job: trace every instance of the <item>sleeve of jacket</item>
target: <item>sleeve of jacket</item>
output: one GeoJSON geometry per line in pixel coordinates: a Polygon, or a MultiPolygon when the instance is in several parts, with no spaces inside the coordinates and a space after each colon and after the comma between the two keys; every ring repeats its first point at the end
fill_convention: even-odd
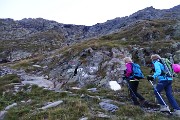
{"type": "Polygon", "coordinates": [[[155,62],[154,65],[155,71],[153,75],[153,77],[154,79],[160,75],[161,73],[161,68],[159,62],[155,62]]]}
{"type": "Polygon", "coordinates": [[[126,66],[126,72],[125,76],[128,77],[130,77],[132,73],[132,67],[131,63],[127,63],[126,66]]]}

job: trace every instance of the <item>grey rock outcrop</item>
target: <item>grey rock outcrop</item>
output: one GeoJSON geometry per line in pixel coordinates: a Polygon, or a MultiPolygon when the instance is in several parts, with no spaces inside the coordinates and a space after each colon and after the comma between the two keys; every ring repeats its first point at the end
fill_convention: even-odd
{"type": "MultiPolygon", "coordinates": [[[[49,73],[49,77],[56,81],[56,84],[59,84],[59,87],[63,85],[60,84],[75,82],[78,83],[79,88],[88,84],[95,84],[101,86],[109,86],[108,81],[113,80],[118,81],[122,81],[122,75],[124,74],[125,66],[123,61],[123,57],[126,53],[129,54],[126,49],[116,49],[114,48],[110,50],[111,51],[105,49],[97,50],[93,50],[92,48],[88,48],[79,53],[82,56],[75,56],[71,59],[69,59],[65,62],[61,60],[64,60],[59,55],[60,58],[57,57],[56,59],[59,59],[59,63],[62,61],[63,64],[57,64],[53,67],[51,66],[53,68],[49,73]]],[[[44,60],[48,65],[47,60],[44,60]]],[[[52,60],[49,60],[50,64],[51,63],[50,61],[52,60]]],[[[50,59],[54,59],[56,58],[52,58],[50,59]]],[[[49,59],[51,58],[46,58],[49,59]]]]}

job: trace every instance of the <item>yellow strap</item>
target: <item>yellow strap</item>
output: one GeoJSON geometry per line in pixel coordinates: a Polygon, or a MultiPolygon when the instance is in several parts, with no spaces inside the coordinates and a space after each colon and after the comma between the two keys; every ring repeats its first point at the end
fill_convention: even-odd
{"type": "Polygon", "coordinates": [[[129,80],[132,81],[140,81],[137,79],[133,80],[129,80]]]}

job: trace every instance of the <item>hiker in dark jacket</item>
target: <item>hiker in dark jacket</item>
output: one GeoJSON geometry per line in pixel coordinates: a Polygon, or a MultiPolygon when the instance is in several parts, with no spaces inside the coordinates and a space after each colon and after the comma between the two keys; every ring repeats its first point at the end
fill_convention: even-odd
{"type": "Polygon", "coordinates": [[[152,76],[148,76],[147,79],[153,81],[157,78],[158,80],[157,87],[156,85],[157,93],[155,90],[154,92],[156,96],[157,100],[160,105],[160,111],[170,111],[169,108],[169,106],[165,106],[164,102],[162,100],[158,94],[158,93],[160,94],[163,89],[165,90],[166,94],[167,97],[169,102],[174,109],[174,113],[172,114],[179,116],[180,116],[180,108],[178,104],[173,96],[172,91],[172,82],[173,78],[168,76],[164,74],[162,74],[162,71],[164,71],[165,67],[160,61],[161,57],[159,55],[155,54],[153,55],[151,55],[151,59],[154,66],[154,74],[152,76]]]}
{"type": "Polygon", "coordinates": [[[130,57],[126,57],[125,56],[124,61],[126,65],[125,75],[125,79],[126,79],[129,85],[130,94],[133,101],[134,105],[142,105],[146,102],[144,97],[137,92],[138,87],[139,83],[139,80],[132,77],[132,71],[133,73],[132,68],[132,64],[133,62],[131,58],[130,57]]]}

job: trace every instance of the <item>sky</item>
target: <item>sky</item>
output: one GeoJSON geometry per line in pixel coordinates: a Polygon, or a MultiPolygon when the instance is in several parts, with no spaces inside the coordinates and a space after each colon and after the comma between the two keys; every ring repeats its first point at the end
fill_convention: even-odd
{"type": "Polygon", "coordinates": [[[0,0],[0,18],[11,18],[15,20],[20,20],[24,18],[43,18],[49,20],[53,20],[60,23],[68,24],[85,25],[90,26],[98,23],[102,23],[115,18],[118,17],[123,17],[128,16],[138,11],[147,7],[153,6],[156,9],[168,9],[178,5],[180,5],[180,0],[0,0]]]}

